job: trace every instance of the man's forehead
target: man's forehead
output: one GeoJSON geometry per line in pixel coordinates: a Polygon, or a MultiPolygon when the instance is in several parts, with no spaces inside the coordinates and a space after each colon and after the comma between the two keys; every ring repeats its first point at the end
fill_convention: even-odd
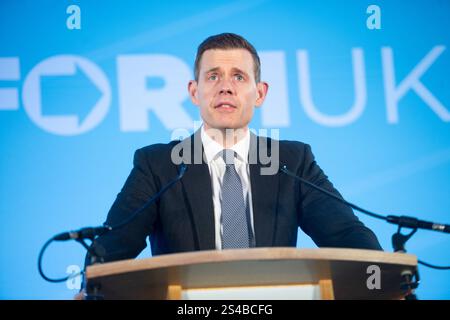
{"type": "Polygon", "coordinates": [[[235,68],[245,70],[252,70],[253,66],[253,59],[251,55],[247,50],[243,49],[209,49],[204,52],[202,56],[201,63],[201,68],[205,70],[202,71],[224,67],[229,68],[235,68]]]}

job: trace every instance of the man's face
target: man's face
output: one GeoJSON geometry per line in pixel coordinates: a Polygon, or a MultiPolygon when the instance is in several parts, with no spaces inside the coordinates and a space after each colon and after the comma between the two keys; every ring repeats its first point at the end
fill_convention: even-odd
{"type": "Polygon", "coordinates": [[[227,50],[217,49],[212,49],[204,52],[201,58],[199,69],[198,81],[190,81],[188,88],[192,102],[200,108],[200,111],[206,131],[211,128],[218,129],[246,129],[253,116],[254,107],[261,106],[267,93],[268,85],[263,82],[256,84],[254,73],[254,64],[252,56],[246,49],[231,49],[227,50]]]}

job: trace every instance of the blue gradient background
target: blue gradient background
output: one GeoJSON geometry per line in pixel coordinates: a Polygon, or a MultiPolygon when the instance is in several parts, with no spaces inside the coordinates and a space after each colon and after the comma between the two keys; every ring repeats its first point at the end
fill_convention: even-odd
{"type": "MultiPolygon", "coordinates": [[[[420,80],[446,108],[450,110],[449,1],[162,1],[9,1],[0,1],[0,57],[20,57],[20,81],[0,81],[0,88],[15,87],[19,89],[19,108],[15,110],[0,110],[0,244],[1,248],[0,299],[69,299],[77,292],[67,288],[65,283],[51,284],[41,279],[37,271],[37,257],[41,247],[47,239],[59,232],[102,223],[131,168],[134,149],[153,143],[170,141],[171,133],[151,111],[148,115],[151,127],[143,132],[121,132],[119,122],[117,56],[129,54],[170,54],[192,66],[197,45],[209,35],[224,32],[237,32],[250,40],[259,51],[281,50],[286,56],[290,126],[281,128],[280,138],[302,141],[311,144],[319,164],[346,199],[380,214],[411,215],[426,220],[450,224],[450,123],[441,120],[414,91],[410,90],[399,102],[399,123],[388,123],[383,83],[381,48],[387,46],[393,48],[397,83],[404,78],[435,45],[447,47],[420,80]],[[94,129],[80,135],[68,136],[55,135],[40,129],[25,113],[22,102],[22,86],[28,72],[42,60],[60,54],[79,55],[95,63],[107,76],[112,92],[112,100],[106,117],[94,129]],[[329,127],[316,123],[305,112],[299,98],[296,51],[308,50],[312,92],[315,105],[324,113],[335,115],[345,113],[353,103],[354,90],[351,57],[351,48],[363,48],[367,86],[367,103],[361,116],[351,124],[340,127],[329,127]],[[380,5],[382,17],[382,30],[368,30],[366,8],[371,4],[380,5]],[[82,30],[68,30],[66,8],[73,3],[81,7],[82,30]]],[[[100,96],[90,82],[77,76],[73,80],[53,78],[42,82],[44,112],[49,114],[86,113],[100,96]]],[[[427,262],[450,266],[450,236],[430,231],[419,231],[407,244],[408,252],[427,262]]],[[[44,268],[51,277],[64,277],[67,265],[82,265],[85,251],[79,244],[67,242],[52,245],[45,255],[44,268]]],[[[437,271],[420,266],[421,283],[417,293],[420,299],[450,299],[450,271],[437,271]]],[[[391,252],[390,236],[397,230],[395,226],[358,214],[361,220],[376,232],[384,249],[391,252]]],[[[194,121],[199,119],[197,108],[187,99],[183,106],[194,121]]],[[[314,243],[304,234],[300,234],[298,248],[315,247],[314,243]]],[[[263,127],[259,110],[251,124],[252,129],[263,127]]],[[[149,247],[139,257],[152,256],[149,247]]]]}

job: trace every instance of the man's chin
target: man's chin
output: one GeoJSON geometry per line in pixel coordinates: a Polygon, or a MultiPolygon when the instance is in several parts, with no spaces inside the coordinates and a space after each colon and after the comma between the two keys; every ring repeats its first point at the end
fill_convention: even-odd
{"type": "Polygon", "coordinates": [[[227,130],[231,131],[235,131],[242,130],[246,131],[248,127],[245,124],[245,126],[233,124],[225,124],[221,123],[223,124],[218,124],[211,126],[209,126],[207,130],[210,129],[223,131],[227,131],[227,130]]]}
{"type": "Polygon", "coordinates": [[[214,137],[214,139],[224,141],[222,140],[226,137],[242,137],[246,135],[248,131],[248,127],[247,126],[243,127],[237,126],[229,126],[221,125],[223,126],[218,126],[214,128],[209,126],[209,130],[205,128],[209,136],[214,137]]]}

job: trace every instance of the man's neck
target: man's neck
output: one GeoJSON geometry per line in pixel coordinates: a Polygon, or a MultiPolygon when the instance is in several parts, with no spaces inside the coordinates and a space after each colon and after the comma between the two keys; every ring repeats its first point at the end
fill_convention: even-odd
{"type": "Polygon", "coordinates": [[[204,128],[207,135],[216,142],[221,145],[225,148],[231,148],[240,141],[245,138],[248,133],[248,127],[241,128],[237,129],[228,129],[230,128],[223,129],[209,128],[206,124],[204,128]]]}

